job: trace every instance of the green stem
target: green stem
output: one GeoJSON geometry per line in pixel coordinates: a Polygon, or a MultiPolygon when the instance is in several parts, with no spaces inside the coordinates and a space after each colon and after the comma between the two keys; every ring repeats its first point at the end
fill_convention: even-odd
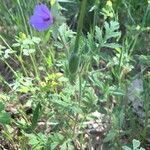
{"type": "Polygon", "coordinates": [[[6,60],[4,60],[2,61],[6,64],[16,77],[18,77],[18,76],[16,72],[9,64],[9,62],[8,64],[6,60]]]}
{"type": "Polygon", "coordinates": [[[46,62],[47,62],[47,58],[41,49],[41,47],[39,45],[38,48],[45,61],[46,62]]]}
{"type": "Polygon", "coordinates": [[[35,58],[31,55],[33,54],[30,54],[30,58],[33,65],[33,66],[35,73],[37,79],[40,79],[38,71],[37,67],[38,68],[36,64],[35,58]]]}
{"type": "MultiPolygon", "coordinates": [[[[80,71],[78,75],[79,75],[79,94],[77,98],[78,105],[80,106],[81,101],[82,97],[82,83],[81,76],[82,78],[81,73],[80,71]]],[[[79,133],[77,132],[76,131],[77,127],[76,126],[78,125],[79,113],[76,113],[74,124],[73,131],[73,135],[75,138],[77,134],[79,133]],[[75,136],[74,136],[74,135],[75,135],[75,136]]]]}
{"type": "Polygon", "coordinates": [[[81,73],[79,71],[79,96],[78,100],[79,106],[81,101],[82,95],[82,86],[81,73]]]}
{"type": "Polygon", "coordinates": [[[19,56],[19,57],[16,55],[17,58],[21,64],[23,70],[26,76],[28,77],[28,74],[24,65],[23,62],[22,56],[19,56]]]}
{"type": "Polygon", "coordinates": [[[2,79],[2,81],[7,87],[8,85],[8,87],[12,92],[13,90],[13,89],[8,82],[4,79],[2,79]]]}
{"type": "Polygon", "coordinates": [[[135,35],[133,40],[132,40],[130,45],[131,45],[129,56],[131,56],[134,50],[134,48],[137,42],[138,38],[141,33],[142,32],[138,31],[140,32],[135,35]]]}
{"type": "Polygon", "coordinates": [[[26,22],[25,16],[22,9],[20,2],[20,0],[17,0],[19,6],[20,12],[21,10],[21,15],[23,19],[23,22],[25,26],[26,33],[28,34],[28,30],[26,22]]]}
{"type": "MultiPolygon", "coordinates": [[[[20,57],[15,54],[14,55],[18,60],[20,62],[24,72],[27,77],[28,75],[28,74],[24,65],[22,61],[22,57],[20,55],[20,57]]],[[[0,37],[7,47],[12,51],[13,51],[13,50],[2,36],[0,34],[0,37]]],[[[6,61],[5,59],[5,61],[3,60],[6,64],[11,70],[13,73],[15,72],[12,68],[6,61]]],[[[14,61],[14,60],[12,57],[11,59],[14,61]]]]}
{"type": "Polygon", "coordinates": [[[99,0],[95,0],[95,5],[96,7],[94,11],[94,15],[93,26],[93,31],[92,32],[94,37],[95,29],[95,27],[97,24],[98,10],[99,0]]]}
{"type": "Polygon", "coordinates": [[[8,131],[8,129],[6,125],[4,125],[4,129],[3,136],[5,136],[7,140],[8,139],[10,141],[14,149],[16,149],[16,143],[14,142],[12,134],[8,131]]]}
{"type": "Polygon", "coordinates": [[[9,49],[13,51],[13,50],[6,41],[2,36],[1,34],[0,37],[5,44],[9,49]]]}
{"type": "Polygon", "coordinates": [[[75,42],[74,53],[78,53],[79,43],[82,30],[83,26],[83,22],[85,14],[87,0],[82,0],[80,9],[79,22],[78,20],[77,32],[76,41],[75,42]]]}
{"type": "Polygon", "coordinates": [[[60,38],[62,43],[63,43],[66,53],[67,57],[69,56],[69,49],[66,43],[67,43],[65,39],[61,33],[59,33],[60,38]]]}
{"type": "Polygon", "coordinates": [[[147,16],[150,10],[150,4],[148,4],[147,8],[142,21],[142,27],[146,26],[145,25],[147,16]]]}

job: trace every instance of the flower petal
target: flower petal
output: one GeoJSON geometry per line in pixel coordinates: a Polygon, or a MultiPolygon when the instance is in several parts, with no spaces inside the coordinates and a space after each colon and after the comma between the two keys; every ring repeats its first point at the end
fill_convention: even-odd
{"type": "Polygon", "coordinates": [[[38,4],[37,6],[36,4],[34,11],[34,15],[36,15],[40,16],[45,19],[50,17],[51,14],[50,11],[46,5],[42,4],[38,4]]]}
{"type": "Polygon", "coordinates": [[[32,16],[31,16],[30,20],[30,24],[39,31],[43,31],[47,29],[48,29],[48,28],[51,24],[51,20],[45,21],[42,19],[44,18],[34,15],[32,16]]]}

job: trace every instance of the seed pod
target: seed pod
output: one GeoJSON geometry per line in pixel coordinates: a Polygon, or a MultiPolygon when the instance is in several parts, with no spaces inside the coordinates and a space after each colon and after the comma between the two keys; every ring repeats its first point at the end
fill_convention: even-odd
{"type": "Polygon", "coordinates": [[[71,74],[75,74],[78,70],[80,59],[79,60],[79,55],[75,53],[71,54],[71,55],[69,59],[69,71],[71,74]]]}

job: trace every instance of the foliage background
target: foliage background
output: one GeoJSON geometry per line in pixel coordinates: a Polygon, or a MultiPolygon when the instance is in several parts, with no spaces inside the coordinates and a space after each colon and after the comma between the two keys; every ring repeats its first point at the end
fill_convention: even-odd
{"type": "Polygon", "coordinates": [[[2,130],[0,131],[1,149],[36,149],[34,150],[49,149],[90,149],[94,147],[106,149],[131,149],[132,145],[134,150],[139,148],[140,144],[147,149],[149,148],[149,133],[150,127],[149,120],[150,100],[149,102],[150,78],[150,74],[149,70],[150,62],[150,45],[149,41],[150,37],[150,2],[146,0],[115,0],[109,1],[103,0],[87,1],[86,12],[84,19],[84,23],[79,45],[79,51],[75,60],[71,65],[72,74],[68,67],[73,50],[76,36],[81,2],[80,0],[59,0],[43,1],[51,10],[55,20],[54,24],[46,32],[38,32],[30,26],[29,19],[33,12],[34,6],[41,1],[16,0],[11,1],[7,0],[1,0],[0,10],[0,59],[1,75],[0,80],[1,84],[0,89],[0,121],[2,130]],[[93,137],[90,133],[93,129],[99,136],[93,137]],[[99,132],[100,128],[106,125],[106,130],[99,132]],[[95,139],[103,140],[102,144],[98,147],[97,143],[101,143],[95,139]],[[78,57],[80,61],[75,71],[76,64],[78,57]],[[89,126],[88,122],[92,122],[92,130],[89,126]],[[103,117],[99,118],[100,113],[103,117]],[[93,115],[96,111],[97,115],[93,115]],[[102,123],[99,125],[100,119],[102,123]],[[122,145],[129,145],[124,147],[122,145]]]}

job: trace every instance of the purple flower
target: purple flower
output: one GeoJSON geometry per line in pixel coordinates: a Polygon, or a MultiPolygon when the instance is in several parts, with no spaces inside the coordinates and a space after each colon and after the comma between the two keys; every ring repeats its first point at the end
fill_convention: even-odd
{"type": "Polygon", "coordinates": [[[53,18],[51,12],[46,5],[42,4],[37,4],[35,7],[33,16],[31,16],[30,20],[30,24],[36,29],[39,31],[43,31],[47,29],[48,29],[48,28],[53,22],[53,18]]]}

